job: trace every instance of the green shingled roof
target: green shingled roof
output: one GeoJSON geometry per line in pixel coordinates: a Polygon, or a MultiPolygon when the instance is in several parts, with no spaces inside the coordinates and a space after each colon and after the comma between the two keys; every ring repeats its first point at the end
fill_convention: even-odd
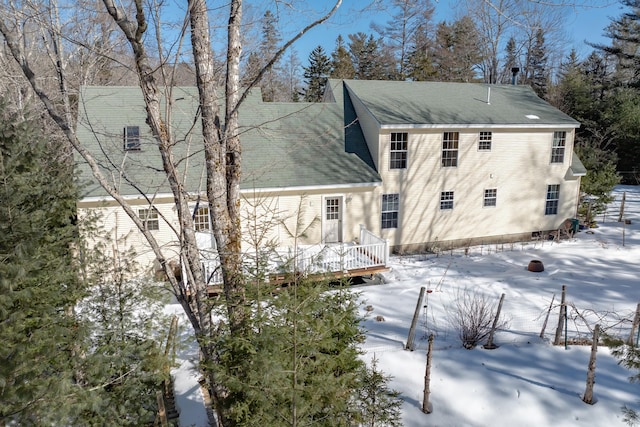
{"type": "Polygon", "coordinates": [[[578,127],[579,123],[538,97],[530,87],[519,85],[493,85],[464,83],[385,81],[344,80],[350,94],[357,97],[382,127],[401,127],[405,126],[424,127],[455,124],[461,126],[485,125],[520,126],[555,126],[578,127]]]}
{"type": "MultiPolygon", "coordinates": [[[[342,186],[377,183],[382,180],[373,168],[370,156],[357,125],[350,126],[347,132],[352,148],[348,153],[345,149],[345,130],[342,103],[263,103],[257,91],[243,105],[239,115],[243,162],[241,187],[246,189],[305,188],[323,186],[342,186]],[[360,135],[360,140],[352,138],[354,133],[360,135]]],[[[79,138],[98,160],[103,169],[124,195],[171,193],[162,170],[162,162],[155,142],[145,124],[145,112],[140,89],[136,87],[84,87],[81,91],[81,98],[77,131],[79,138]],[[123,128],[132,125],[140,126],[142,150],[127,152],[123,151],[123,128]],[[114,166],[123,166],[124,175],[113,175],[114,166]]],[[[189,191],[204,191],[204,175],[200,124],[193,122],[197,112],[198,96],[196,88],[174,88],[173,99],[172,129],[176,143],[175,158],[180,159],[179,168],[189,191]]],[[[86,183],[85,196],[105,196],[106,192],[92,180],[88,167],[79,159],[80,180],[86,183]]]]}

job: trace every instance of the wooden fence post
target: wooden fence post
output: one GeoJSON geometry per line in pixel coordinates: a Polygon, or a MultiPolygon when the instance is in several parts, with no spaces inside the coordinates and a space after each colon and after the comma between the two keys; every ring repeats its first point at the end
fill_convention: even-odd
{"type": "Polygon", "coordinates": [[[493,343],[493,339],[495,331],[497,327],[498,320],[500,315],[503,302],[505,295],[506,294],[502,293],[497,309],[496,315],[495,315],[492,327],[487,342],[482,348],[489,349],[496,349],[498,346],[493,343]]]}
{"type": "Polygon", "coordinates": [[[434,335],[430,333],[428,344],[427,358],[425,375],[424,380],[424,392],[423,397],[422,412],[426,414],[430,414],[433,410],[432,406],[429,401],[430,393],[430,373],[432,353],[434,337],[434,335]]]}
{"type": "Polygon", "coordinates": [[[413,351],[415,348],[414,342],[417,324],[426,288],[421,286],[419,297],[414,314],[411,325],[408,337],[407,344],[406,342],[405,350],[413,351]]]}
{"type": "Polygon", "coordinates": [[[626,192],[623,192],[621,204],[619,213],[618,222],[622,222],[623,220],[625,205],[626,196],[626,192]]]}
{"type": "Polygon", "coordinates": [[[559,317],[558,325],[555,334],[554,345],[559,345],[562,334],[562,332],[566,315],[566,285],[562,285],[561,303],[559,317]]]}
{"type": "Polygon", "coordinates": [[[544,321],[540,335],[540,338],[543,339],[544,337],[545,330],[547,325],[551,310],[552,310],[553,304],[555,297],[555,292],[552,297],[552,299],[544,321]]]}
{"type": "MultiPolygon", "coordinates": [[[[634,346],[634,340],[640,321],[640,303],[638,303],[636,310],[634,319],[629,337],[626,343],[630,346],[634,346]]],[[[635,345],[637,346],[638,344],[636,341],[635,345]]]]}
{"type": "Polygon", "coordinates": [[[596,357],[598,342],[599,331],[600,325],[596,323],[593,335],[593,340],[590,358],[588,368],[586,388],[584,395],[582,400],[586,403],[591,404],[595,403],[593,395],[593,388],[595,381],[596,357]]]}

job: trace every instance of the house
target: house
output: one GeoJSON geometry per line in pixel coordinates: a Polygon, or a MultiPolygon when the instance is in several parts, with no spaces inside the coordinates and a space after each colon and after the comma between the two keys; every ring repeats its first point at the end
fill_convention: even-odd
{"type": "MultiPolygon", "coordinates": [[[[241,187],[245,249],[268,246],[276,248],[321,245],[321,251],[337,243],[343,252],[346,243],[383,243],[396,252],[420,251],[479,243],[522,240],[558,228],[565,220],[576,215],[581,177],[587,172],[573,151],[574,134],[579,123],[537,97],[529,87],[458,83],[330,80],[323,103],[265,103],[257,90],[248,97],[239,114],[243,159],[241,187]]],[[[145,113],[139,87],[83,87],[80,96],[77,136],[96,157],[116,188],[133,204],[170,256],[178,256],[178,236],[175,209],[155,142],[145,124],[145,113]]],[[[177,142],[174,148],[185,187],[191,192],[196,231],[201,231],[202,247],[212,249],[208,210],[204,196],[205,175],[197,114],[198,96],[196,88],[174,87],[170,96],[172,107],[171,130],[177,142]]],[[[87,166],[79,162],[80,178],[88,183],[78,209],[82,213],[101,212],[101,224],[110,236],[134,248],[142,265],[154,259],[142,236],[135,229],[132,222],[91,178],[87,166]]]]}

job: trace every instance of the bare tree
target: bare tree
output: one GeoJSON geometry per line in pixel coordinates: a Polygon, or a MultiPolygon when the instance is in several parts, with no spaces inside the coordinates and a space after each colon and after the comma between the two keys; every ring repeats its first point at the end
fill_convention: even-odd
{"type": "MultiPolygon", "coordinates": [[[[126,39],[131,55],[115,60],[86,40],[73,40],[74,46],[85,48],[85,54],[93,58],[132,66],[144,98],[147,120],[162,159],[162,168],[171,189],[179,223],[180,257],[194,296],[188,299],[185,282],[177,279],[168,262],[168,257],[152,233],[147,230],[143,221],[104,173],[92,154],[76,136],[74,120],[74,113],[69,87],[70,79],[66,65],[69,58],[60,42],[66,35],[57,10],[58,2],[51,0],[42,3],[5,1],[1,2],[0,32],[3,36],[10,54],[18,65],[22,75],[68,142],[88,165],[95,179],[120,206],[146,239],[192,325],[202,353],[204,367],[215,362],[213,342],[215,331],[207,298],[207,286],[200,260],[192,217],[188,205],[188,193],[178,172],[171,122],[171,64],[177,63],[162,54],[163,46],[176,46],[173,58],[180,58],[185,35],[189,32],[199,97],[200,115],[206,164],[206,193],[211,210],[212,226],[222,266],[225,300],[229,326],[233,334],[246,333],[244,283],[241,258],[240,201],[239,185],[242,159],[238,123],[238,111],[248,92],[284,54],[290,46],[310,29],[326,21],[341,5],[341,0],[336,0],[332,8],[279,47],[246,88],[240,88],[240,60],[242,53],[241,35],[243,0],[229,1],[226,27],[226,68],[220,76],[212,48],[208,7],[206,0],[188,0],[186,13],[174,44],[164,40],[158,20],[161,16],[158,4],[139,0],[122,1],[104,0],[96,12],[109,15],[111,24],[103,23],[108,29],[114,23],[118,34],[126,39]],[[25,48],[25,38],[28,34],[26,24],[32,25],[44,35],[46,51],[52,60],[56,85],[48,85],[36,63],[39,58],[25,48]],[[23,11],[34,13],[42,8],[47,11],[36,21],[25,18],[23,11]],[[149,34],[154,35],[158,45],[156,55],[149,54],[149,34]],[[219,81],[224,81],[223,95],[219,95],[219,81]],[[15,9],[16,2],[25,9],[15,9]],[[167,107],[161,105],[166,99],[167,107]]],[[[230,425],[220,404],[223,387],[209,371],[206,376],[221,426],[230,425]]]]}

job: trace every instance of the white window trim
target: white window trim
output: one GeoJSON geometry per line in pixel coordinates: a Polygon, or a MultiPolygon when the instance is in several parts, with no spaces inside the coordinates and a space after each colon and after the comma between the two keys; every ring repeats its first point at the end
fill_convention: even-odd
{"type": "Polygon", "coordinates": [[[389,170],[397,170],[408,169],[408,164],[409,160],[408,153],[409,140],[409,136],[408,132],[391,132],[389,136],[389,170]],[[401,142],[405,142],[405,149],[393,149],[393,143],[394,145],[393,136],[394,134],[397,135],[401,134],[406,136],[406,140],[400,141],[396,140],[395,143],[401,142]],[[392,167],[394,152],[399,154],[404,153],[404,167],[392,167]]]}

